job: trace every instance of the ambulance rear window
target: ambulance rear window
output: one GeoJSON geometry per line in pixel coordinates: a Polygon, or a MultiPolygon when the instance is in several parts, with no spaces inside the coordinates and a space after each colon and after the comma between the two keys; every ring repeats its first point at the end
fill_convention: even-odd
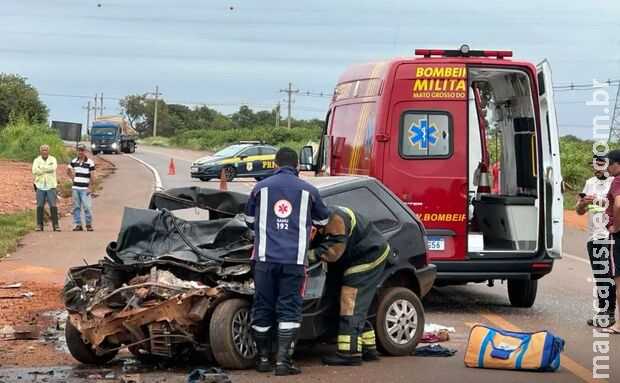
{"type": "Polygon", "coordinates": [[[451,156],[453,144],[451,139],[452,125],[452,118],[450,114],[446,112],[428,111],[405,111],[401,116],[400,123],[399,154],[404,158],[446,158],[451,156]]]}

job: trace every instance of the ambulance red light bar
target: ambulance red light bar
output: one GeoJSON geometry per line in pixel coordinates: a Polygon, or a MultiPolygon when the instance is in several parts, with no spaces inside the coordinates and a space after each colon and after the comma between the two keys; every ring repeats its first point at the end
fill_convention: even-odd
{"type": "Polygon", "coordinates": [[[427,49],[416,49],[415,52],[416,55],[420,55],[426,57],[436,56],[451,57],[495,57],[499,59],[507,57],[512,57],[512,51],[484,50],[470,50],[469,45],[464,45],[458,50],[427,49]]]}

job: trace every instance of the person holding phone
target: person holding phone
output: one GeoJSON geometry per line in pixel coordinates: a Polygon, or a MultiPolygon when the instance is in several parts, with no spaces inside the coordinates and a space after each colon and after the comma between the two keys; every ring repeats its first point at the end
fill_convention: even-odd
{"type": "Polygon", "coordinates": [[[72,213],[75,226],[73,231],[83,231],[81,216],[82,208],[84,211],[84,215],[87,231],[93,231],[92,222],[92,215],[91,211],[92,205],[92,195],[91,195],[94,178],[95,165],[92,159],[86,157],[85,145],[79,144],[76,148],[78,156],[72,160],[68,166],[67,170],[67,174],[73,178],[72,194],[73,200],[73,204],[72,213]]]}
{"type": "Polygon", "coordinates": [[[607,158],[600,156],[594,156],[593,161],[593,168],[594,176],[586,181],[583,192],[579,194],[580,198],[575,207],[577,214],[582,215],[588,213],[588,230],[587,251],[598,289],[598,305],[599,311],[594,317],[587,320],[588,325],[602,327],[612,326],[615,322],[616,294],[615,286],[611,283],[610,262],[610,247],[608,243],[609,231],[603,227],[595,226],[593,221],[596,214],[605,213],[604,203],[595,204],[594,200],[598,198],[604,200],[607,196],[614,177],[609,176],[607,169],[607,158]],[[609,322],[600,320],[608,315],[609,322]]]}

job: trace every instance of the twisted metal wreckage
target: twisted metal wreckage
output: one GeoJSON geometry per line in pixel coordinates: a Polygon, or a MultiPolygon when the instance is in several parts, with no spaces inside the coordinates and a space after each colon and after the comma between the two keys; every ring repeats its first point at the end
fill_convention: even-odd
{"type": "Polygon", "coordinates": [[[249,261],[253,245],[253,233],[237,215],[242,212],[246,198],[243,194],[190,187],[157,192],[153,195],[148,209],[126,208],[117,240],[106,247],[107,256],[96,264],[71,268],[61,296],[69,315],[66,332],[69,348],[74,357],[84,363],[104,363],[112,359],[122,347],[127,347],[136,356],[149,356],[173,357],[185,349],[198,350],[215,356],[221,364],[236,368],[234,360],[226,362],[226,350],[216,350],[233,345],[247,359],[254,351],[250,335],[236,339],[226,339],[230,334],[222,334],[221,339],[213,332],[232,319],[241,330],[237,334],[250,333],[245,330],[249,325],[249,307],[235,318],[227,318],[223,312],[218,314],[218,303],[237,297],[247,297],[253,294],[254,288],[249,261]],[[209,211],[209,220],[187,221],[174,216],[170,210],[198,207],[209,211]]]}

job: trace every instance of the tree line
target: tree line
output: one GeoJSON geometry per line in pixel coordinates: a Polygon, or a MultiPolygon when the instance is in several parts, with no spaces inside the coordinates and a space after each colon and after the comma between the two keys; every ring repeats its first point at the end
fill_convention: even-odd
{"type": "MultiPolygon", "coordinates": [[[[177,104],[169,104],[160,98],[157,107],[157,135],[168,137],[194,130],[214,130],[221,131],[225,130],[275,126],[278,121],[280,126],[287,124],[284,119],[276,120],[277,113],[275,108],[270,111],[255,111],[246,105],[242,105],[237,112],[230,115],[225,115],[216,110],[204,105],[191,108],[185,105],[177,104]]],[[[155,104],[155,100],[148,98],[144,95],[129,95],[119,102],[125,116],[129,119],[136,130],[143,136],[149,136],[153,134],[155,104]]],[[[321,127],[324,122],[318,119],[304,120],[292,119],[292,127],[321,127]]]]}

